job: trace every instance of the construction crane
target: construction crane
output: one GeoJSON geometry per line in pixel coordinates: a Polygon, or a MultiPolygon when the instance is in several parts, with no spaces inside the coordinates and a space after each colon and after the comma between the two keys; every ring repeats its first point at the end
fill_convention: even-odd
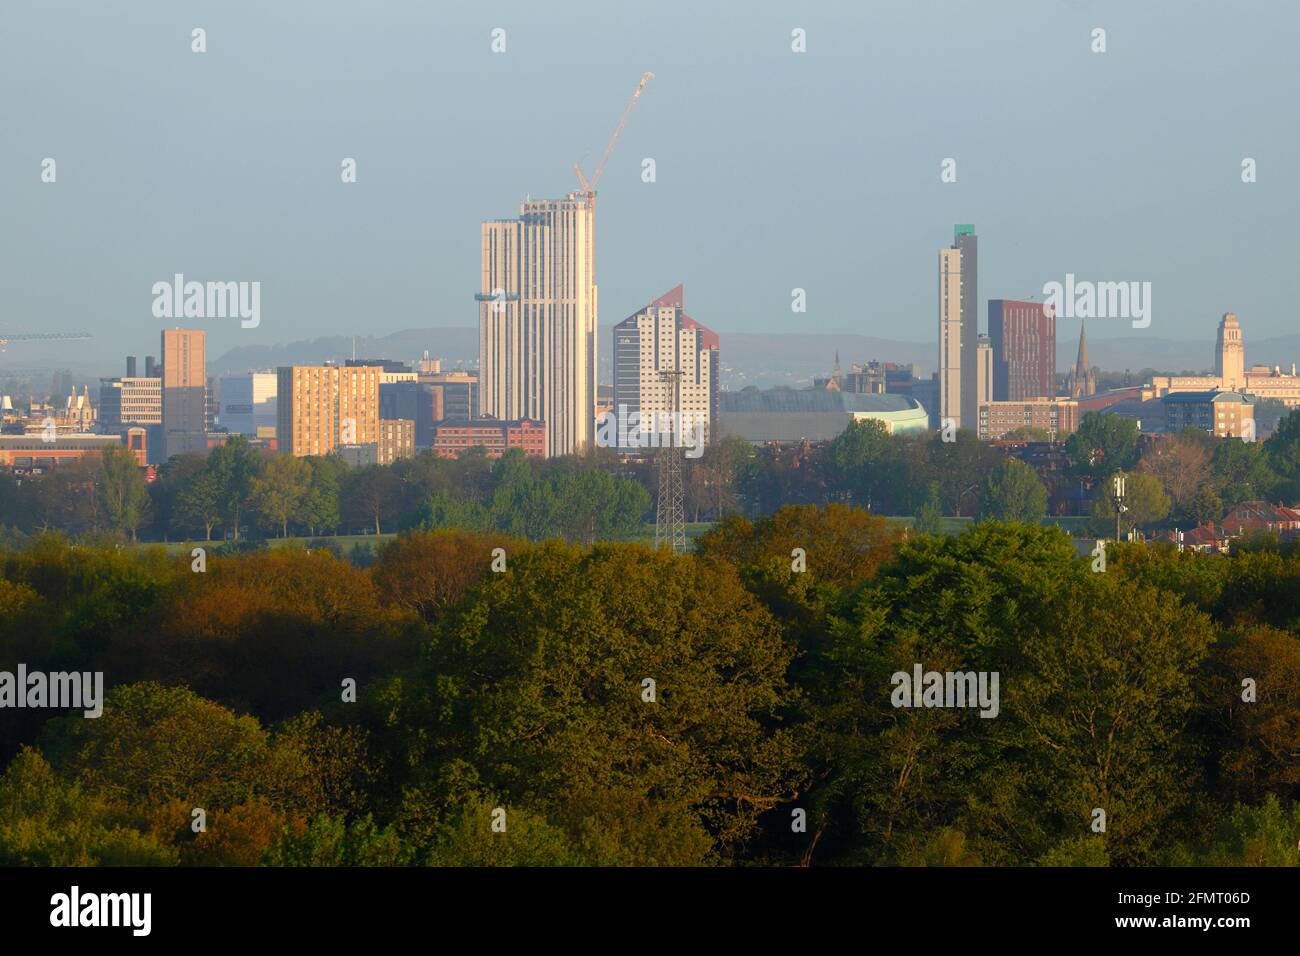
{"type": "Polygon", "coordinates": [[[55,340],[82,340],[91,338],[90,334],[85,332],[52,332],[18,333],[0,332],[0,353],[5,352],[8,344],[12,341],[55,340]]]}
{"type": "Polygon", "coordinates": [[[583,192],[593,206],[597,187],[606,165],[614,149],[616,143],[629,117],[648,81],[654,77],[653,72],[644,72],[608,144],[600,161],[588,181],[579,165],[575,164],[574,168],[583,192]]]}

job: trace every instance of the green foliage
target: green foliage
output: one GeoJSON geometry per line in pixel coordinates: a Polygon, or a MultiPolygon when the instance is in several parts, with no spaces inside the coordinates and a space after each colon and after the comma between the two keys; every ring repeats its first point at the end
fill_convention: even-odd
{"type": "Polygon", "coordinates": [[[1263,444],[1233,438],[1223,440],[1216,445],[1212,458],[1212,470],[1216,486],[1225,506],[1230,507],[1241,502],[1266,498],[1277,483],[1277,477],[1273,472],[1263,444]]]}
{"type": "Polygon", "coordinates": [[[980,518],[987,519],[1032,523],[1037,523],[1046,515],[1048,502],[1048,491],[1031,467],[1018,459],[1009,458],[996,468],[985,482],[980,501],[980,518]]]}
{"type": "MultiPolygon", "coordinates": [[[[511,865],[594,866],[764,864],[1101,866],[1110,864],[1291,865],[1297,862],[1300,725],[1300,555],[1277,544],[1213,557],[1160,545],[1112,543],[1105,574],[1094,573],[1059,528],[986,519],[957,536],[908,535],[860,508],[800,505],[755,520],[732,512],[684,556],[627,544],[540,543],[458,529],[400,535],[364,570],[319,548],[210,554],[205,575],[165,552],[39,534],[0,554],[0,668],[104,670],[110,685],[102,717],[6,707],[0,717],[0,865],[511,865]],[[998,673],[1001,699],[995,719],[970,708],[894,708],[892,675],[924,670],[998,673]],[[357,680],[356,703],[339,699],[343,676],[357,680]],[[807,811],[807,832],[791,830],[792,809],[807,811]],[[1107,812],[1105,833],[1090,830],[1095,808],[1107,812]],[[191,829],[193,808],[206,810],[207,830],[191,829]],[[505,549],[506,569],[492,569],[494,548],[505,549]],[[492,827],[495,809],[505,810],[506,831],[492,827]]],[[[429,457],[396,467],[410,507],[443,493],[488,515],[542,515],[581,542],[589,534],[592,510],[532,504],[540,489],[608,489],[604,462],[582,459],[542,464],[513,455],[446,464],[429,457]],[[472,472],[477,483],[463,494],[441,484],[472,472]]],[[[174,512],[174,489],[152,490],[154,514],[174,512]]],[[[162,481],[204,470],[177,458],[162,481]]],[[[319,458],[310,478],[341,474],[319,458]]],[[[896,444],[895,450],[929,449],[930,439],[896,444]]]]}
{"type": "Polygon", "coordinates": [[[107,806],[92,793],[55,775],[48,762],[36,751],[25,747],[0,777],[0,866],[150,866],[173,865],[178,861],[178,854],[149,835],[115,822],[107,806]]]}
{"type": "Polygon", "coordinates": [[[1174,865],[1221,867],[1244,866],[1299,866],[1300,860],[1300,802],[1294,802],[1285,808],[1275,795],[1270,794],[1257,806],[1237,804],[1231,814],[1218,825],[1208,846],[1200,848],[1179,847],[1171,853],[1170,863],[1174,865]]]}
{"type": "Polygon", "coordinates": [[[1280,422],[1276,430],[1263,444],[1264,454],[1271,468],[1279,477],[1283,485],[1283,494],[1290,502],[1300,502],[1300,411],[1294,411],[1280,422]]]}
{"type": "MultiPolygon", "coordinates": [[[[1119,526],[1121,537],[1134,528],[1145,528],[1163,521],[1171,512],[1172,502],[1159,480],[1150,474],[1138,472],[1125,474],[1125,495],[1123,501],[1124,510],[1120,515],[1119,526]]],[[[1113,535],[1116,527],[1116,507],[1111,491],[1114,479],[1113,475],[1095,484],[1091,511],[1093,532],[1099,536],[1113,535]]]]}
{"type": "Polygon", "coordinates": [[[1077,474],[1096,479],[1130,468],[1136,458],[1138,429],[1135,421],[1112,413],[1102,412],[1089,412],[1083,417],[1078,429],[1066,440],[1065,449],[1077,474]]]}
{"type": "Polygon", "coordinates": [[[146,484],[133,452],[120,444],[103,449],[99,470],[98,493],[103,502],[109,527],[113,530],[134,539],[137,531],[143,520],[149,501],[146,484]]]}
{"type": "Polygon", "coordinates": [[[341,817],[322,814],[313,819],[309,825],[286,828],[277,841],[266,850],[263,862],[269,866],[320,867],[399,866],[408,862],[410,853],[392,829],[377,827],[370,815],[349,822],[341,817]]]}
{"type": "Polygon", "coordinates": [[[916,513],[913,527],[918,534],[937,535],[942,534],[943,526],[943,513],[936,482],[931,482],[928,497],[916,513]]]}
{"type": "Polygon", "coordinates": [[[285,455],[277,455],[267,459],[260,473],[251,478],[250,503],[255,510],[283,536],[287,536],[289,520],[301,512],[303,501],[311,486],[313,469],[306,459],[285,455]]]}
{"type": "Polygon", "coordinates": [[[1037,861],[1037,865],[1045,867],[1105,867],[1109,865],[1109,858],[1104,840],[1098,835],[1078,836],[1063,840],[1048,851],[1037,861]]]}
{"type": "Polygon", "coordinates": [[[561,471],[544,478],[533,478],[522,456],[504,455],[493,472],[495,484],[490,498],[485,504],[457,497],[445,490],[431,494],[410,522],[410,527],[425,530],[456,528],[486,532],[493,531],[518,538],[544,539],[554,537],[589,544],[602,540],[627,538],[637,532],[651,505],[650,495],[635,481],[616,478],[601,470],[587,469],[561,471]]]}

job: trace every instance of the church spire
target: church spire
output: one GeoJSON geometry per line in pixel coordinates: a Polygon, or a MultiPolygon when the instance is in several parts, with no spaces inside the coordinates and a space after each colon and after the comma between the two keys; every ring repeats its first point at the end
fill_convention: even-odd
{"type": "Polygon", "coordinates": [[[1081,320],[1079,343],[1076,362],[1071,372],[1069,385],[1071,397],[1077,398],[1096,394],[1096,381],[1087,350],[1086,333],[1083,321],[1081,320]]]}

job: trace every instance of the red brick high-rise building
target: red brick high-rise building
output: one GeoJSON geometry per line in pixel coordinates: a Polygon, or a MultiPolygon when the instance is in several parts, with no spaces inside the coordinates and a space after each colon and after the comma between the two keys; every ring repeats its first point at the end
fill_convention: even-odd
{"type": "Polygon", "coordinates": [[[989,337],[993,355],[993,401],[1021,401],[1037,398],[1052,398],[1056,392],[1056,351],[1055,318],[1042,303],[1015,300],[991,299],[988,308],[989,337]]]}

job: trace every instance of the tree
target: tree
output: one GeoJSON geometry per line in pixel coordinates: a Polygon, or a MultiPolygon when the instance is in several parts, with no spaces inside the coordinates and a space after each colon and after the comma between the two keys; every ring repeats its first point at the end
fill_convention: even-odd
{"type": "Polygon", "coordinates": [[[344,486],[345,515],[350,525],[355,526],[365,523],[372,525],[375,534],[382,534],[382,523],[384,515],[392,515],[396,510],[399,481],[390,468],[376,464],[355,470],[347,476],[344,486]]]}
{"type": "Polygon", "coordinates": [[[250,501],[253,507],[268,522],[279,527],[282,537],[287,537],[289,520],[298,513],[303,499],[309,491],[313,475],[312,468],[305,459],[285,454],[275,456],[267,460],[261,474],[254,477],[251,483],[250,501]]]}
{"type": "Polygon", "coordinates": [[[982,493],[980,507],[980,518],[1038,524],[1047,513],[1048,492],[1032,467],[1016,458],[1007,458],[986,480],[982,493]]]}
{"type": "Polygon", "coordinates": [[[1300,750],[1300,642],[1295,635],[1266,625],[1241,627],[1232,631],[1214,660],[1211,677],[1205,688],[1205,704],[1218,732],[1218,768],[1224,791],[1234,799],[1258,801],[1270,793],[1295,793],[1300,785],[1300,765],[1294,757],[1300,750]],[[1252,701],[1243,701],[1245,677],[1252,681],[1252,701]]]}
{"type": "Polygon", "coordinates": [[[218,500],[223,522],[230,530],[234,540],[238,541],[242,516],[250,497],[253,479],[261,472],[261,459],[244,435],[231,435],[225,442],[212,450],[208,457],[208,469],[216,479],[218,500]]]}
{"type": "Polygon", "coordinates": [[[807,506],[787,506],[770,516],[753,523],[736,515],[716,525],[698,540],[696,551],[702,556],[722,559],[740,567],[775,565],[788,577],[791,572],[792,553],[796,547],[804,551],[806,573],[812,579],[845,590],[870,579],[890,555],[901,536],[896,527],[863,509],[834,504],[822,508],[807,506]]]}
{"type": "Polygon", "coordinates": [[[339,495],[342,481],[348,474],[348,467],[337,455],[307,457],[311,472],[309,483],[297,506],[292,518],[309,529],[312,536],[323,530],[338,528],[340,521],[339,495]]]}
{"type": "Polygon", "coordinates": [[[1237,438],[1227,438],[1217,442],[1212,459],[1212,469],[1215,482],[1225,505],[1232,506],[1245,501],[1265,499],[1277,482],[1277,477],[1270,467],[1264,443],[1245,442],[1237,438]]]}
{"type": "Polygon", "coordinates": [[[1130,467],[1136,457],[1138,433],[1137,423],[1131,419],[1107,412],[1088,412],[1083,418],[1077,430],[1066,439],[1065,450],[1078,474],[1096,479],[1130,467]]]}
{"type": "Polygon", "coordinates": [[[391,827],[377,827],[370,814],[348,823],[343,817],[320,814],[308,825],[300,824],[285,828],[275,843],[266,850],[265,863],[270,866],[318,867],[398,866],[407,862],[411,854],[391,827]]]}
{"type": "Polygon", "coordinates": [[[153,836],[122,826],[112,808],[95,794],[56,775],[48,762],[33,748],[23,748],[0,778],[0,866],[148,866],[175,865],[178,854],[153,836]]]}
{"type": "MultiPolygon", "coordinates": [[[[1124,509],[1120,516],[1120,530],[1121,536],[1131,529],[1144,527],[1164,520],[1171,511],[1171,500],[1158,480],[1150,474],[1139,472],[1125,474],[1125,496],[1123,500],[1124,509]]],[[[1094,532],[1103,535],[1114,531],[1116,507],[1112,495],[1114,475],[1094,485],[1091,512],[1094,532]]]]}
{"type": "Polygon", "coordinates": [[[1157,478],[1167,492],[1174,507],[1185,515],[1194,497],[1210,483],[1211,459],[1214,452],[1214,439],[1206,433],[1197,429],[1187,429],[1183,433],[1159,439],[1154,449],[1142,456],[1138,469],[1157,478]]]}
{"type": "Polygon", "coordinates": [[[1278,424],[1290,414],[1291,410],[1283,401],[1273,398],[1262,398],[1257,400],[1253,413],[1257,436],[1262,438],[1270,435],[1276,428],[1278,424]]]}
{"type": "Polygon", "coordinates": [[[1248,867],[1293,866],[1299,865],[1296,848],[1300,841],[1300,801],[1284,805],[1275,794],[1269,793],[1258,806],[1237,804],[1226,818],[1221,818],[1207,847],[1197,850],[1181,846],[1174,851],[1171,862],[1175,865],[1215,867],[1236,866],[1248,867]]]}
{"type": "Polygon", "coordinates": [[[110,527],[117,532],[129,535],[133,542],[149,503],[149,497],[145,481],[133,452],[121,444],[103,448],[99,471],[98,490],[110,527]]]}
{"type": "Polygon", "coordinates": [[[1002,441],[1025,442],[1047,442],[1051,440],[1051,434],[1045,429],[1029,426],[1022,426],[1007,433],[1002,436],[1002,441]]]}
{"type": "Polygon", "coordinates": [[[1099,836],[1112,860],[1122,864],[1148,861],[1164,822],[1193,796],[1191,751],[1183,732],[1191,716],[1198,668],[1215,636],[1209,617],[1169,599],[1163,592],[1108,574],[1080,574],[1051,606],[1051,617],[1024,637],[1025,666],[1008,685],[1003,707],[1024,730],[1023,739],[1035,797],[1047,813],[1054,814],[1062,836],[1084,832],[1096,807],[1106,811],[1107,831],[1099,836]]]}
{"type": "Polygon", "coordinates": [[[102,530],[104,521],[102,501],[98,492],[98,476],[92,462],[83,459],[71,463],[59,465],[44,476],[23,481],[20,490],[22,497],[21,511],[27,516],[26,525],[28,529],[50,530],[56,528],[73,535],[102,530]]]}
{"type": "Polygon", "coordinates": [[[411,818],[421,826],[430,816],[453,819],[470,794],[492,799],[491,806],[556,808],[549,822],[578,840],[590,839],[605,858],[651,865],[662,862],[703,862],[711,851],[733,854],[754,829],[760,814],[796,794],[800,776],[794,739],[778,718],[789,693],[785,676],[792,656],[772,618],[743,587],[732,567],[635,545],[602,544],[588,551],[549,541],[510,559],[509,574],[491,574],[439,625],[417,685],[407,681],[405,693],[377,690],[360,706],[389,766],[402,774],[385,786],[422,797],[411,818]],[[673,595],[671,600],[644,600],[646,594],[673,595]]]}
{"type": "Polygon", "coordinates": [[[956,433],[954,441],[944,442],[940,433],[934,436],[924,445],[929,458],[924,468],[929,481],[937,482],[945,509],[957,516],[974,513],[978,507],[978,493],[983,483],[1003,458],[998,451],[979,439],[973,431],[963,428],[956,433]]]}
{"type": "Polygon", "coordinates": [[[178,500],[196,476],[206,469],[206,454],[188,453],[171,457],[157,468],[155,480],[147,486],[151,501],[148,515],[151,520],[149,532],[152,537],[159,540],[169,540],[172,535],[182,536],[187,531],[204,525],[203,521],[193,520],[193,516],[182,517],[178,510],[178,500]]]}
{"type": "Polygon", "coordinates": [[[1280,422],[1276,430],[1264,443],[1264,451],[1272,470],[1285,482],[1285,494],[1292,503],[1300,501],[1300,410],[1296,410],[1280,422]]]}
{"type": "Polygon", "coordinates": [[[1211,486],[1207,485],[1197,490],[1183,512],[1198,525],[1207,524],[1219,521],[1225,512],[1222,501],[1211,486]]]}
{"type": "Polygon", "coordinates": [[[7,527],[19,527],[26,522],[22,512],[21,503],[22,497],[19,483],[13,476],[7,473],[0,473],[0,528],[7,527]]]}
{"type": "Polygon", "coordinates": [[[830,483],[833,489],[846,493],[852,501],[867,509],[880,508],[888,481],[888,473],[892,456],[891,437],[882,422],[870,419],[851,422],[845,430],[830,443],[825,452],[825,459],[831,476],[830,483]]]}
{"type": "Polygon", "coordinates": [[[177,492],[172,510],[172,519],[177,530],[187,527],[203,526],[206,540],[211,541],[213,528],[221,521],[222,508],[220,480],[217,475],[205,467],[192,475],[184,486],[177,492]]]}
{"type": "Polygon", "coordinates": [[[938,535],[942,533],[943,527],[943,513],[936,481],[929,484],[929,495],[916,514],[913,528],[920,534],[938,535]]]}
{"type": "Polygon", "coordinates": [[[507,561],[522,552],[526,543],[494,534],[477,534],[462,530],[442,530],[431,532],[420,531],[404,533],[381,549],[371,573],[379,592],[387,603],[409,608],[432,624],[491,574],[495,548],[505,550],[507,561]]]}
{"type": "Polygon", "coordinates": [[[751,444],[738,436],[728,436],[720,441],[714,441],[707,445],[702,456],[694,460],[688,459],[685,486],[686,505],[696,522],[700,520],[702,513],[709,514],[716,520],[740,508],[739,481],[746,465],[755,456],[751,444]]]}

